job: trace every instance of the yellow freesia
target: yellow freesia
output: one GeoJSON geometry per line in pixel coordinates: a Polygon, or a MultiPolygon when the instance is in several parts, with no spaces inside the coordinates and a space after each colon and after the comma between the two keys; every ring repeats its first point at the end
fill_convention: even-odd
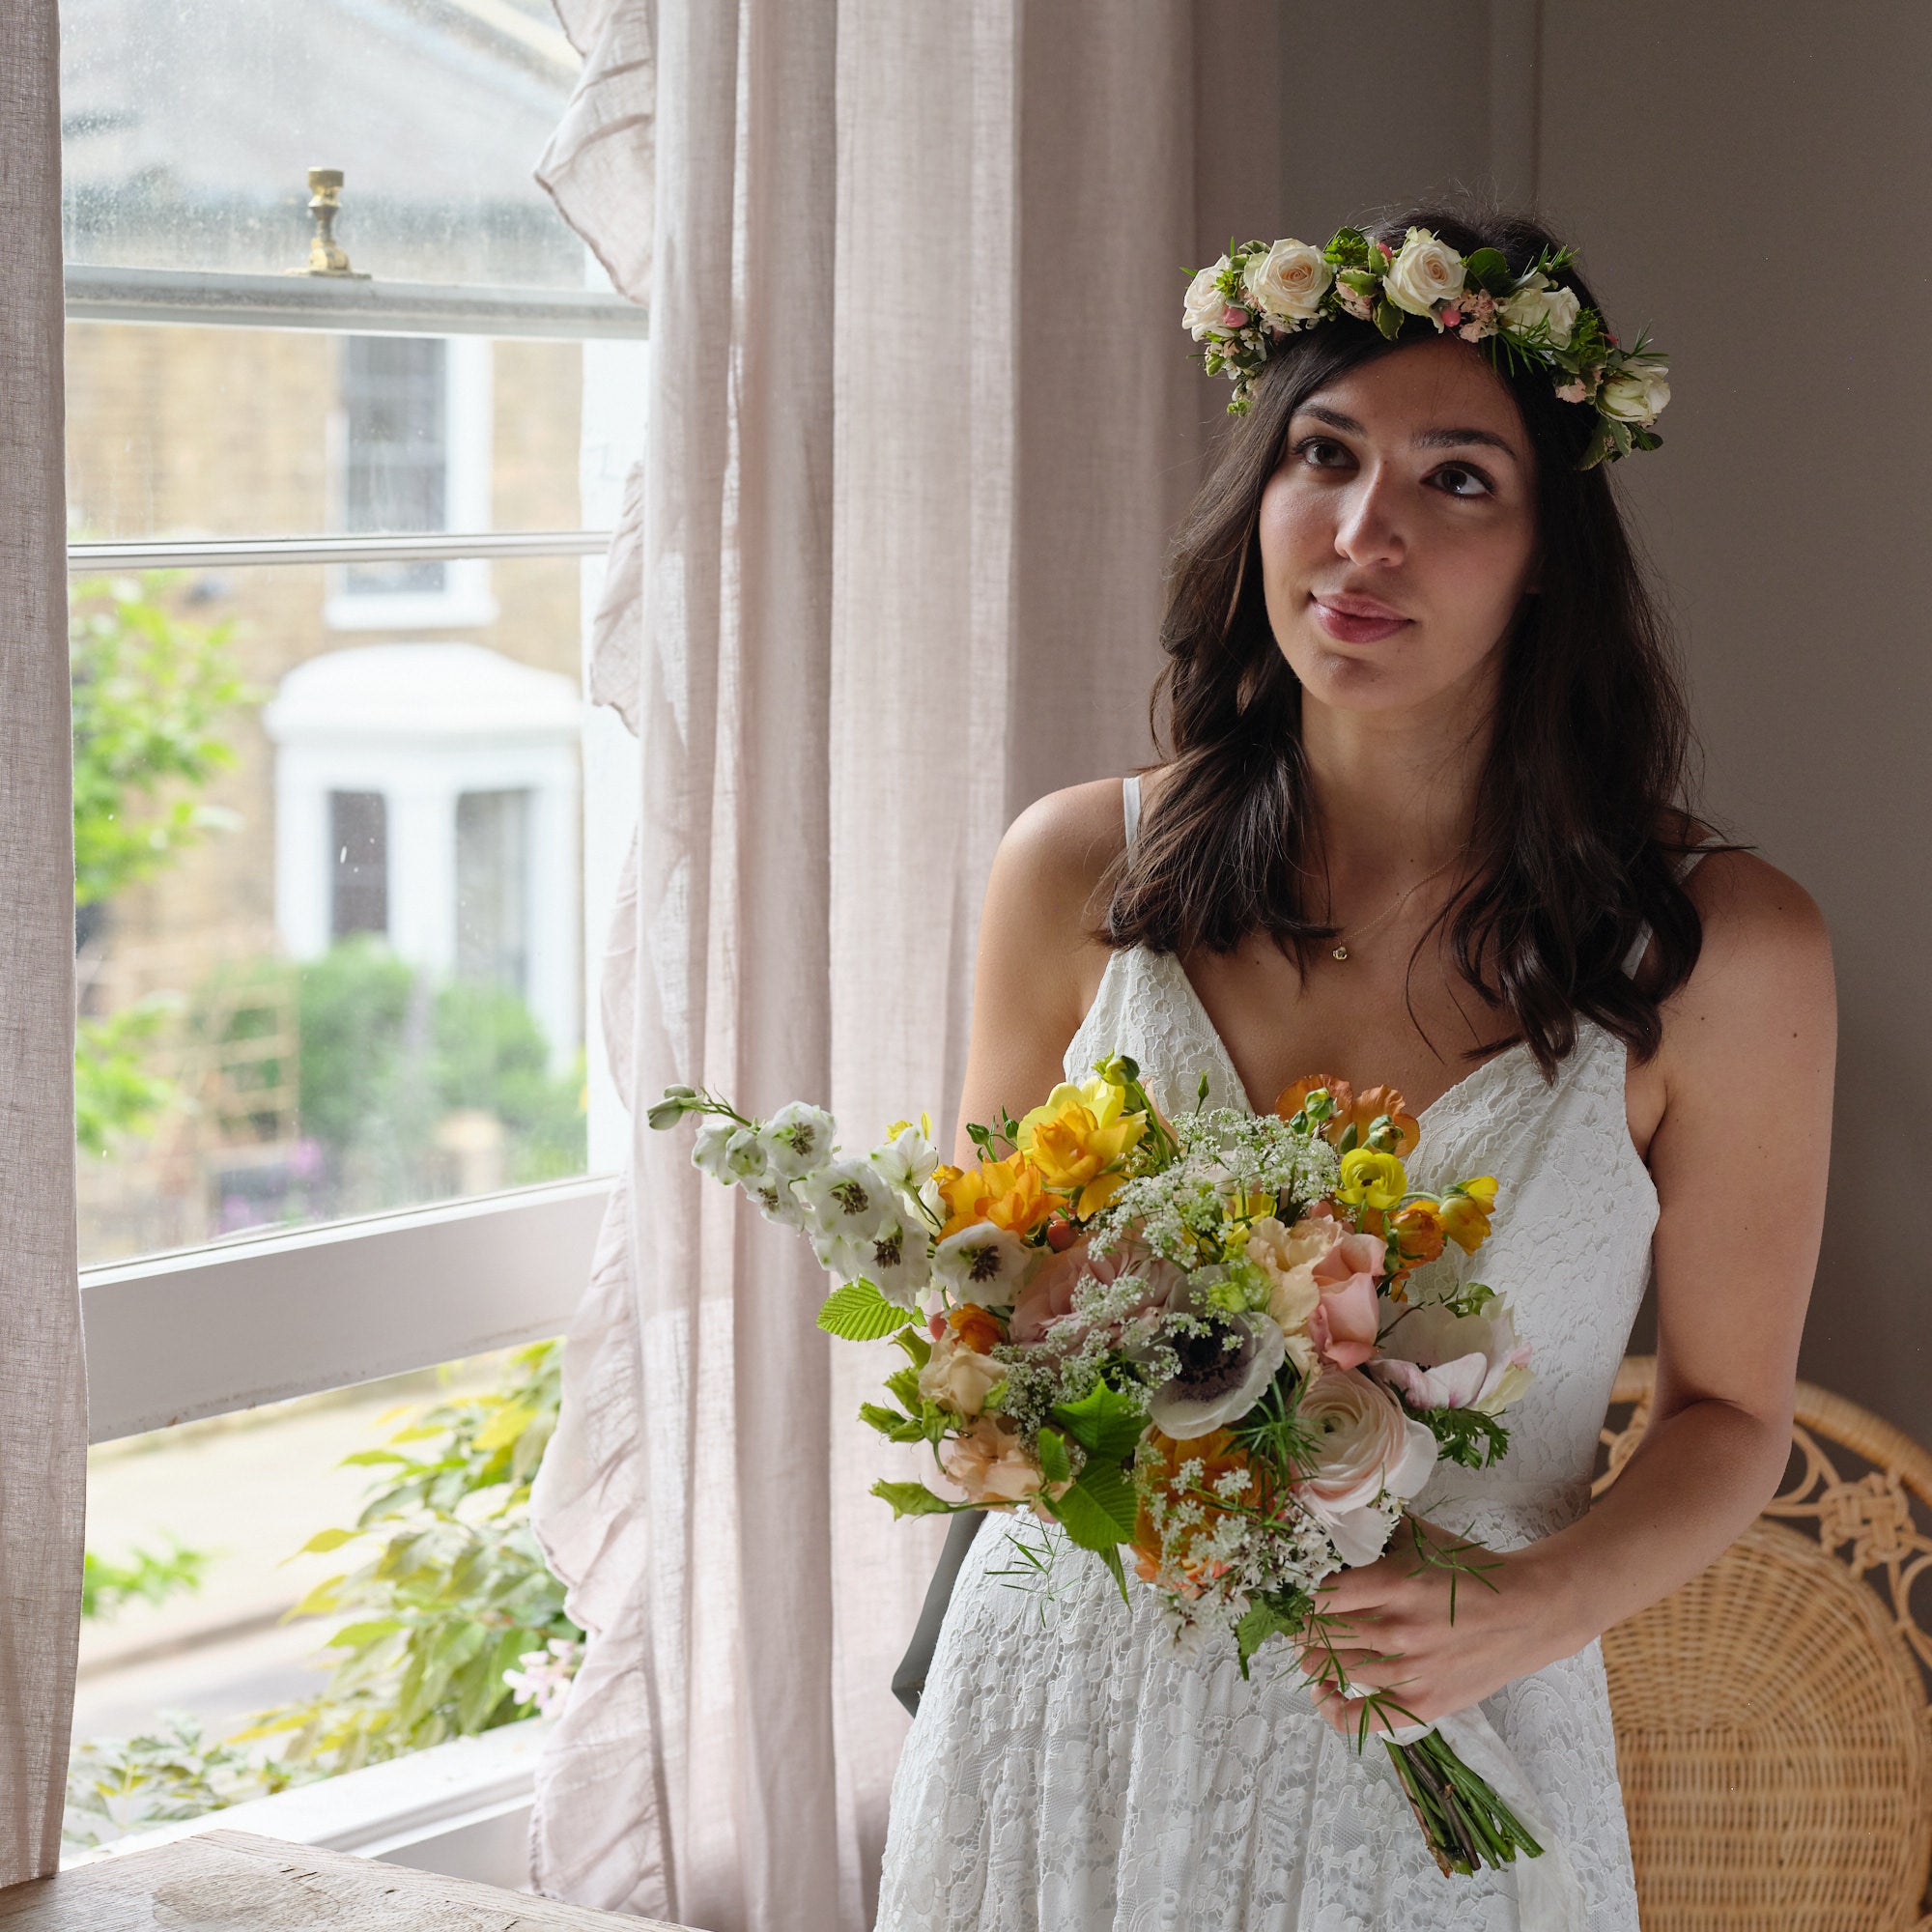
{"type": "Polygon", "coordinates": [[[942,1239],[985,1221],[1023,1236],[1045,1220],[1057,1209],[1058,1202],[1044,1189],[1042,1171],[1025,1151],[1017,1151],[1003,1161],[983,1161],[969,1170],[942,1167],[933,1175],[950,1214],[941,1232],[942,1239]]]}
{"type": "Polygon", "coordinates": [[[1407,1189],[1406,1170],[1397,1156],[1358,1147],[1342,1157],[1337,1198],[1349,1206],[1364,1206],[1382,1212],[1397,1206],[1407,1189]]]}
{"type": "Polygon", "coordinates": [[[1148,1122],[1143,1112],[1123,1113],[1124,1089],[1096,1077],[1081,1084],[1060,1083],[1042,1105],[1030,1111],[1017,1125],[1017,1145],[1037,1166],[1047,1186],[1068,1198],[1075,1215],[1083,1218],[1100,1210],[1121,1189],[1126,1177],[1111,1172],[1144,1135],[1148,1122]]]}

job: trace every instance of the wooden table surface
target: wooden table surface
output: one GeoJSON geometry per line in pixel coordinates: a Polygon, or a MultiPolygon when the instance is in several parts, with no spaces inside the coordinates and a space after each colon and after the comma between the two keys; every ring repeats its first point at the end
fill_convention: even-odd
{"type": "Polygon", "coordinates": [[[591,1909],[242,1832],[215,1830],[150,1849],[82,1864],[50,1877],[0,1889],[0,1924],[10,1932],[687,1932],[665,1922],[591,1909]]]}

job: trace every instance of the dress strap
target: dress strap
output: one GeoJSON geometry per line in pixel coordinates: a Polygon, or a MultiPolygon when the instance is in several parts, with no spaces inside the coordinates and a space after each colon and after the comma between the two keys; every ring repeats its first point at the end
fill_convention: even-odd
{"type": "MultiPolygon", "coordinates": [[[[1640,927],[1635,939],[1624,958],[1622,969],[1625,977],[1634,977],[1652,937],[1652,928],[1647,921],[1640,927]]],[[[1676,863],[1677,876],[1681,884],[1713,847],[1701,844],[1680,855],[1676,863]]]]}
{"type": "Polygon", "coordinates": [[[1133,773],[1123,781],[1122,789],[1126,853],[1129,864],[1133,861],[1141,810],[1141,776],[1133,773]]]}

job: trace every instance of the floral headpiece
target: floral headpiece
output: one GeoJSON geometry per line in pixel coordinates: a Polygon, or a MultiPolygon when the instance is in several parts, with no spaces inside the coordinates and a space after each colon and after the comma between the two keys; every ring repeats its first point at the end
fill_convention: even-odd
{"type": "Polygon", "coordinates": [[[1591,407],[1599,419],[1578,468],[1661,446],[1652,426],[1669,399],[1667,367],[1643,334],[1630,350],[1620,348],[1596,308],[1583,305],[1575,290],[1551,279],[1575,258],[1570,246],[1545,250],[1518,276],[1499,250],[1484,246],[1464,257],[1427,230],[1410,227],[1399,251],[1345,227],[1321,250],[1295,239],[1246,242],[1194,274],[1182,313],[1208,374],[1227,374],[1236,384],[1229,413],[1243,414],[1252,404],[1252,384],[1278,341],[1339,315],[1374,324],[1385,338],[1395,340],[1408,316],[1427,318],[1438,333],[1453,328],[1465,342],[1492,341],[1492,356],[1548,370],[1559,399],[1591,407]]]}

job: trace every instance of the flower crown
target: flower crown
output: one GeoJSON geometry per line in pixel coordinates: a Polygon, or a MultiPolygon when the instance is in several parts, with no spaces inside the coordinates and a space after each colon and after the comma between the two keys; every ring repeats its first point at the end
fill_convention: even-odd
{"type": "Polygon", "coordinates": [[[1578,468],[1661,446],[1652,426],[1669,399],[1666,366],[1642,334],[1631,350],[1621,350],[1597,308],[1583,305],[1575,290],[1551,279],[1575,259],[1572,247],[1547,248],[1518,276],[1499,250],[1484,246],[1463,257],[1426,229],[1410,227],[1399,251],[1345,227],[1321,249],[1293,238],[1241,244],[1193,275],[1182,313],[1208,374],[1227,374],[1236,384],[1228,412],[1241,415],[1251,407],[1253,384],[1276,343],[1294,331],[1344,315],[1374,324],[1385,338],[1396,339],[1407,316],[1427,317],[1438,333],[1452,328],[1466,342],[1492,341],[1491,359],[1547,369],[1560,400],[1590,406],[1599,418],[1578,468]]]}

